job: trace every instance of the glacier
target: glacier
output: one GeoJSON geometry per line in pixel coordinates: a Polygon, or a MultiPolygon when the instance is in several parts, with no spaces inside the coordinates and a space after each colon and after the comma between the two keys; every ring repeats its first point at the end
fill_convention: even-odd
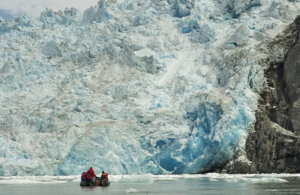
{"type": "Polygon", "coordinates": [[[258,93],[265,86],[264,69],[260,62],[267,57],[264,47],[290,23],[299,14],[300,2],[296,1],[264,0],[159,0],[118,0],[110,1],[100,0],[98,4],[81,13],[73,8],[67,8],[63,11],[44,10],[38,19],[25,15],[14,20],[6,20],[0,17],[0,111],[0,175],[5,176],[30,175],[77,175],[92,166],[96,173],[105,170],[112,174],[174,174],[206,172],[223,166],[235,157],[244,155],[244,146],[247,135],[254,127],[258,93]]]}

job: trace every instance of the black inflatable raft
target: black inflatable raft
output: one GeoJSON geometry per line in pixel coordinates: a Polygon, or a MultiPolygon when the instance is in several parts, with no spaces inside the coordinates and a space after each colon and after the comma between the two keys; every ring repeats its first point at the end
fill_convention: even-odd
{"type": "Polygon", "coordinates": [[[102,181],[97,179],[95,182],[92,181],[82,180],[81,179],[80,186],[108,186],[110,185],[110,181],[102,181]]]}

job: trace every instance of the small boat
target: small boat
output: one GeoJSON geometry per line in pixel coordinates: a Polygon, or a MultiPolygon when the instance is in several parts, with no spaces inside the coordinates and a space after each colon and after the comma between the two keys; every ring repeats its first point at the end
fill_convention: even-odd
{"type": "Polygon", "coordinates": [[[100,181],[98,184],[98,186],[109,186],[110,185],[110,181],[100,181]]]}
{"type": "Polygon", "coordinates": [[[95,182],[86,180],[81,180],[80,185],[81,186],[108,186],[110,185],[110,181],[103,181],[97,178],[95,182]]]}

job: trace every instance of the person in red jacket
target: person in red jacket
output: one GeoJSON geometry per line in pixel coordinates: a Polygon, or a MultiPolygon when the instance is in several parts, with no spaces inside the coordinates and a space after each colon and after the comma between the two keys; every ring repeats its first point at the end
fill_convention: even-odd
{"type": "Polygon", "coordinates": [[[96,175],[92,167],[90,167],[90,169],[86,172],[88,181],[92,182],[94,184],[96,181],[96,175]]]}

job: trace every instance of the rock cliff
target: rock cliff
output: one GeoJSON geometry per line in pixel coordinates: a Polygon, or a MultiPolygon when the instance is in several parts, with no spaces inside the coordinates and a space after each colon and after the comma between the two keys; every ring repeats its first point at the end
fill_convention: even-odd
{"type": "Polygon", "coordinates": [[[296,173],[300,172],[300,54],[300,32],[300,17],[298,17],[283,33],[275,38],[275,40],[268,45],[266,53],[269,53],[268,58],[262,61],[262,65],[267,67],[265,71],[266,85],[265,89],[261,92],[258,101],[258,107],[256,113],[256,117],[255,130],[250,133],[246,141],[246,154],[247,160],[241,160],[239,159],[229,163],[224,170],[229,173],[296,173]]]}

